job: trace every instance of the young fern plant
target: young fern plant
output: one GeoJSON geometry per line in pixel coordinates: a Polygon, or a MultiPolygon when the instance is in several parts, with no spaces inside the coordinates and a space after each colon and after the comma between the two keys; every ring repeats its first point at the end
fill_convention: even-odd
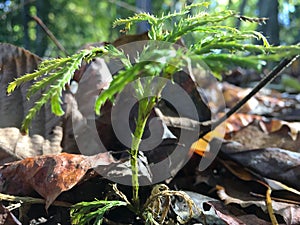
{"type": "MultiPolygon", "coordinates": [[[[119,19],[115,21],[114,26],[124,25],[126,30],[130,30],[133,24],[143,21],[147,21],[151,27],[148,34],[150,40],[171,43],[168,48],[160,48],[149,43],[138,56],[133,65],[123,52],[110,45],[100,48],[85,50],[66,58],[46,60],[40,65],[37,71],[19,78],[9,84],[7,91],[11,92],[18,86],[25,82],[39,78],[28,91],[28,97],[32,96],[37,90],[45,90],[41,98],[29,112],[24,121],[22,128],[27,131],[31,121],[45,103],[50,102],[53,113],[60,116],[64,113],[61,107],[61,98],[63,90],[72,78],[75,70],[79,68],[83,60],[88,61],[96,57],[106,55],[110,57],[117,57],[125,67],[115,75],[108,89],[102,91],[95,102],[95,113],[99,115],[101,111],[101,107],[106,101],[111,100],[131,82],[136,81],[134,96],[139,99],[138,112],[136,120],[136,127],[133,133],[130,153],[131,157],[132,184],[133,200],[127,206],[142,217],[143,213],[139,200],[138,155],[140,145],[148,117],[154,107],[160,99],[160,94],[165,86],[164,82],[157,82],[156,94],[146,98],[142,98],[147,91],[148,87],[156,77],[171,79],[174,73],[190,65],[191,60],[207,64],[215,76],[220,79],[220,73],[230,66],[234,65],[259,69],[264,65],[266,60],[277,60],[299,54],[300,49],[298,45],[277,47],[271,46],[263,35],[254,31],[242,31],[226,26],[227,19],[240,19],[252,22],[259,22],[260,20],[256,18],[243,17],[232,11],[226,11],[214,13],[207,13],[205,9],[210,3],[195,4],[184,7],[180,12],[170,13],[166,15],[158,16],[145,13],[140,13],[126,19],[119,19]],[[175,48],[173,44],[184,38],[187,34],[196,37],[194,43],[184,48],[175,48]],[[251,44],[255,38],[262,40],[262,45],[251,44]],[[142,83],[141,78],[147,77],[146,83],[142,83]]],[[[84,209],[89,204],[79,204],[73,212],[73,217],[80,218],[80,221],[84,221],[84,209]]],[[[89,219],[101,223],[103,215],[97,219],[97,213],[91,213],[89,219]]],[[[101,207],[101,213],[110,207],[123,205],[118,203],[103,208],[103,202],[98,202],[101,207]]],[[[88,210],[95,210],[93,206],[88,210]]]]}

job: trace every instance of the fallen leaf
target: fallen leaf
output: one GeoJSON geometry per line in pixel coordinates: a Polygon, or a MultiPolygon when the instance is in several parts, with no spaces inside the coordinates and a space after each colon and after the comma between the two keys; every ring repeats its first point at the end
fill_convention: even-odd
{"type": "Polygon", "coordinates": [[[294,141],[296,141],[299,133],[300,131],[300,122],[290,122],[279,120],[277,120],[273,119],[268,122],[266,121],[262,121],[261,120],[260,125],[264,132],[271,133],[282,130],[283,127],[286,126],[289,128],[290,132],[288,132],[288,133],[294,141]]]}
{"type": "Polygon", "coordinates": [[[0,144],[0,165],[3,165],[5,163],[14,161],[22,159],[28,157],[50,154],[55,154],[60,153],[62,149],[61,144],[62,136],[63,136],[61,127],[58,126],[54,128],[52,133],[48,140],[39,135],[34,135],[30,136],[26,135],[22,135],[19,129],[11,127],[7,128],[0,128],[0,135],[1,139],[0,144]]]}
{"type": "MultiPolygon", "coordinates": [[[[255,121],[259,121],[262,120],[263,117],[261,116],[248,114],[240,113],[236,113],[228,118],[225,123],[227,124],[225,125],[226,131],[225,131],[227,139],[229,138],[232,133],[240,131],[242,128],[246,127],[255,121]]],[[[221,116],[223,115],[225,114],[221,114],[221,116]]]]}
{"type": "MultiPolygon", "coordinates": [[[[296,225],[300,223],[300,206],[298,205],[279,202],[277,202],[273,200],[272,202],[272,206],[275,213],[275,214],[280,215],[283,217],[286,224],[295,225],[296,225]]],[[[265,212],[267,212],[267,210],[265,200],[259,200],[255,201],[253,200],[249,201],[235,198],[228,195],[223,187],[218,187],[218,191],[217,192],[219,197],[224,201],[226,205],[234,203],[239,205],[244,208],[249,206],[254,205],[260,208],[265,212]]]]}
{"type": "Polygon", "coordinates": [[[299,138],[295,141],[294,142],[288,133],[289,129],[287,127],[283,127],[283,129],[277,132],[271,133],[268,134],[262,131],[260,127],[255,124],[251,124],[238,132],[232,134],[230,138],[230,140],[239,142],[244,145],[249,149],[262,148],[275,147],[292,151],[297,152],[299,151],[300,138],[299,134],[299,138]]]}
{"type": "MultiPolygon", "coordinates": [[[[22,48],[6,43],[0,43],[0,94],[0,128],[13,127],[20,128],[23,120],[35,103],[42,95],[42,91],[39,91],[28,100],[26,96],[27,91],[33,83],[31,82],[27,82],[18,87],[8,96],[6,92],[8,84],[18,77],[34,71],[42,60],[36,55],[22,48]]],[[[32,121],[29,133],[30,136],[36,134],[41,136],[46,139],[50,139],[53,127],[57,126],[60,120],[60,118],[52,114],[50,104],[46,104],[40,111],[32,121]]]]}
{"type": "Polygon", "coordinates": [[[225,141],[221,139],[214,138],[211,142],[222,143],[220,150],[222,157],[232,160],[236,162],[254,173],[267,178],[278,181],[295,189],[300,190],[300,186],[299,182],[300,176],[300,153],[292,152],[287,150],[276,148],[249,149],[242,145],[235,142],[229,141],[225,141]]]}
{"type": "MultiPolygon", "coordinates": [[[[297,101],[293,99],[288,99],[282,97],[281,93],[274,91],[269,90],[265,89],[258,93],[253,97],[244,105],[240,111],[241,113],[245,113],[263,115],[272,115],[277,114],[276,115],[281,113],[285,110],[292,107],[292,109],[297,101]]],[[[227,108],[232,108],[235,104],[246,96],[251,90],[250,88],[243,88],[224,82],[222,84],[223,89],[223,93],[227,108]]]]}
{"type": "Polygon", "coordinates": [[[59,194],[70,189],[78,183],[84,176],[88,170],[100,165],[109,165],[115,162],[109,153],[100,153],[94,156],[87,156],[64,153],[54,155],[48,155],[23,159],[23,160],[7,164],[1,167],[0,168],[0,173],[1,177],[0,182],[0,192],[15,195],[28,195],[34,190],[46,199],[46,210],[50,205],[56,199],[59,194]]]}
{"type": "Polygon", "coordinates": [[[253,214],[246,215],[246,213],[245,212],[239,213],[242,215],[235,215],[236,212],[239,211],[237,208],[229,207],[223,204],[223,203],[213,201],[211,202],[206,203],[213,208],[218,216],[220,218],[229,225],[256,225],[260,224],[267,225],[271,225],[271,223],[264,220],[260,218],[253,214]]]}

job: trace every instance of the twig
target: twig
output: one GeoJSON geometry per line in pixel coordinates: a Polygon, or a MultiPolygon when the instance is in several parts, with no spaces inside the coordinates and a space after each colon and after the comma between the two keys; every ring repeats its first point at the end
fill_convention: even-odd
{"type": "Polygon", "coordinates": [[[156,114],[166,125],[166,126],[183,129],[186,130],[194,131],[198,130],[199,126],[206,126],[211,125],[211,121],[204,122],[200,122],[195,120],[184,117],[175,117],[167,116],[163,115],[163,114],[159,108],[154,108],[154,110],[156,114]]]}
{"type": "Polygon", "coordinates": [[[225,121],[231,116],[242,108],[246,102],[256,94],[264,87],[269,83],[275,79],[285,69],[297,59],[298,59],[300,55],[297,55],[289,59],[285,59],[282,61],[268,74],[254,87],[250,93],[246,96],[232,108],[222,117],[216,120],[210,121],[199,122],[188,118],[176,117],[171,117],[163,115],[159,108],[155,108],[155,112],[166,125],[172,127],[179,128],[187,130],[192,130],[196,131],[200,126],[199,138],[203,137],[208,133],[213,130],[225,121]]]}
{"type": "Polygon", "coordinates": [[[290,58],[286,58],[283,60],[268,74],[249,92],[247,96],[246,96],[240,101],[232,108],[222,117],[216,121],[212,123],[211,127],[209,126],[204,126],[200,131],[199,137],[201,138],[202,137],[214,129],[225,121],[232,115],[241,109],[248,100],[250,99],[269,83],[273,81],[276,77],[280,75],[281,72],[292,64],[295,60],[299,58],[300,55],[297,55],[290,58]]]}
{"type": "MultiPolygon", "coordinates": [[[[26,197],[16,196],[0,193],[0,200],[2,201],[17,202],[25,203],[30,204],[45,204],[45,199],[36,198],[30,197],[26,197]]],[[[72,205],[71,203],[60,201],[54,201],[52,204],[52,205],[66,207],[71,207],[72,205]]]]}
{"type": "Polygon", "coordinates": [[[64,48],[56,38],[54,35],[43,22],[39,17],[35,16],[31,16],[31,18],[35,20],[41,27],[45,32],[58,48],[60,50],[66,55],[64,56],[68,56],[69,55],[65,48],[64,48]]]}
{"type": "MultiPolygon", "coordinates": [[[[278,198],[274,197],[272,197],[272,200],[279,202],[281,202],[291,204],[300,205],[300,202],[299,201],[295,201],[287,199],[278,198]]],[[[264,198],[265,200],[266,196],[264,195],[252,192],[248,193],[252,196],[262,198],[264,198]]]]}
{"type": "Polygon", "coordinates": [[[272,191],[270,187],[269,187],[266,192],[266,204],[268,213],[272,223],[272,225],[278,225],[277,219],[276,219],[272,205],[271,193],[272,191]]]}

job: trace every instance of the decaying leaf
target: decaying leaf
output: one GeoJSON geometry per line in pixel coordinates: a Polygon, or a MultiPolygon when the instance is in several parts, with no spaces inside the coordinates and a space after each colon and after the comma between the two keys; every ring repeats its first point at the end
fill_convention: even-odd
{"type": "MultiPolygon", "coordinates": [[[[28,82],[16,89],[13,93],[8,96],[6,92],[8,84],[16,78],[28,73],[33,72],[41,61],[39,57],[24,49],[10,44],[0,43],[0,78],[1,76],[0,85],[0,128],[13,127],[20,128],[22,122],[28,111],[39,98],[42,93],[41,91],[38,92],[28,100],[26,94],[32,83],[28,82]]],[[[37,134],[47,139],[51,136],[52,128],[58,125],[59,118],[54,116],[51,112],[50,104],[46,104],[41,110],[34,120],[32,122],[30,131],[30,135],[37,134]]]]}
{"type": "Polygon", "coordinates": [[[239,142],[240,143],[244,145],[249,149],[262,148],[275,147],[284,149],[297,152],[299,151],[300,137],[298,134],[298,138],[294,141],[289,134],[289,128],[285,126],[282,127],[282,129],[276,132],[270,133],[263,132],[259,125],[255,124],[252,124],[230,135],[230,140],[239,142]]]}
{"type": "MultiPolygon", "coordinates": [[[[281,120],[273,119],[269,119],[263,116],[239,113],[233,115],[226,120],[224,128],[225,132],[223,131],[223,127],[217,127],[217,128],[200,139],[191,146],[191,150],[195,152],[200,155],[203,155],[205,151],[209,150],[209,143],[214,137],[223,138],[234,141],[239,142],[249,149],[259,148],[276,147],[293,151],[299,152],[300,140],[300,122],[289,122],[281,120]]],[[[221,117],[224,114],[220,114],[221,117]]]]}
{"type": "Polygon", "coordinates": [[[60,145],[62,137],[62,130],[59,126],[59,118],[54,116],[51,112],[49,105],[45,105],[37,116],[32,122],[29,136],[22,136],[18,129],[20,128],[22,122],[29,110],[42,93],[41,91],[37,92],[30,100],[27,99],[26,94],[32,83],[28,82],[16,89],[13,93],[8,96],[6,92],[8,84],[16,78],[28,73],[33,72],[41,61],[39,57],[24,49],[10,44],[0,43],[0,129],[0,164],[27,157],[45,154],[53,154],[61,152],[62,149],[60,145]]]}
{"type": "Polygon", "coordinates": [[[55,154],[60,153],[62,149],[60,144],[62,137],[62,128],[58,126],[54,128],[49,140],[45,140],[42,136],[38,135],[34,135],[30,136],[21,134],[19,129],[11,127],[12,128],[0,128],[0,138],[1,136],[0,145],[0,165],[3,165],[5,163],[10,162],[28,157],[30,157],[48,154],[55,154]]]}
{"type": "MultiPolygon", "coordinates": [[[[260,93],[257,94],[246,103],[240,111],[240,112],[245,113],[255,114],[262,115],[271,115],[275,113],[281,113],[285,109],[293,106],[296,103],[290,99],[283,99],[280,93],[272,91],[266,91],[265,90],[266,94],[260,93]]],[[[225,82],[222,83],[224,99],[228,108],[232,108],[235,104],[247,95],[251,90],[250,88],[244,89],[225,82]]]]}
{"type": "MultiPolygon", "coordinates": [[[[212,207],[211,208],[207,207],[211,202],[219,203],[220,204],[224,204],[218,200],[195,192],[189,191],[183,191],[191,198],[195,204],[196,207],[193,207],[193,220],[197,221],[198,223],[205,224],[216,224],[220,224],[222,225],[226,223],[224,221],[212,207]],[[198,210],[196,208],[197,206],[198,210]]],[[[186,220],[189,215],[188,216],[187,207],[188,209],[186,202],[182,201],[178,199],[175,199],[174,204],[173,202],[172,208],[175,214],[184,220],[186,220]]]]}
{"type": "Polygon", "coordinates": [[[275,180],[294,188],[300,190],[299,180],[300,178],[300,153],[292,152],[287,150],[276,148],[250,149],[244,148],[246,147],[235,142],[227,141],[215,138],[211,142],[222,142],[220,151],[223,157],[234,161],[256,174],[259,174],[260,176],[275,180]]]}
{"type": "Polygon", "coordinates": [[[286,122],[288,121],[277,120],[273,119],[268,122],[261,122],[260,125],[263,130],[268,133],[273,133],[284,129],[283,128],[285,125],[289,130],[288,134],[290,135],[294,142],[295,141],[296,141],[299,135],[300,131],[300,122],[286,122]]]}
{"type": "Polygon", "coordinates": [[[253,214],[248,214],[248,215],[244,212],[241,211],[236,208],[232,207],[232,208],[227,205],[225,205],[222,203],[214,201],[206,203],[214,209],[219,218],[223,220],[226,224],[235,225],[256,225],[260,224],[267,225],[271,225],[271,223],[264,220],[253,214]]]}
{"type": "Polygon", "coordinates": [[[242,128],[246,127],[251,124],[255,121],[260,121],[264,118],[262,116],[249,114],[241,113],[237,113],[233,115],[226,120],[226,135],[227,139],[230,139],[230,137],[229,137],[232,133],[240,131],[242,128]]]}
{"type": "Polygon", "coordinates": [[[65,153],[54,155],[48,155],[23,159],[23,160],[7,164],[1,167],[0,168],[1,179],[0,182],[0,192],[15,195],[28,195],[34,190],[46,199],[46,210],[50,205],[56,199],[59,194],[70,189],[80,181],[89,169],[101,165],[109,165],[115,161],[109,153],[103,153],[93,156],[89,156],[77,155],[65,153]]]}
{"type": "Polygon", "coordinates": [[[274,119],[270,119],[262,116],[249,114],[240,113],[236,113],[230,117],[226,120],[226,135],[229,139],[230,134],[236,132],[237,132],[251,124],[255,122],[257,122],[259,126],[257,126],[263,130],[266,134],[278,132],[284,130],[284,126],[288,128],[287,134],[295,141],[297,140],[298,134],[300,130],[300,123],[298,122],[290,122],[282,120],[274,119]]]}
{"type": "MultiPolygon", "coordinates": [[[[282,216],[286,224],[295,225],[300,223],[300,206],[298,205],[272,201],[272,206],[275,213],[275,214],[280,215],[282,216]]],[[[219,197],[228,205],[234,203],[239,205],[244,208],[249,206],[254,205],[260,208],[265,212],[266,212],[266,205],[265,200],[254,200],[248,201],[250,200],[245,200],[232,197],[227,194],[224,188],[220,187],[219,187],[217,192],[219,197]]]]}

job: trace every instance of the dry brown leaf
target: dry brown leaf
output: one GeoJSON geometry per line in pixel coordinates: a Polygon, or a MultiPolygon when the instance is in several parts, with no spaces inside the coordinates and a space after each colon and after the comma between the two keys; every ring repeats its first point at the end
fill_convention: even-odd
{"type": "Polygon", "coordinates": [[[45,140],[42,136],[38,135],[34,135],[30,136],[21,134],[19,128],[0,128],[0,138],[1,136],[0,145],[0,165],[3,165],[5,163],[14,161],[22,159],[28,157],[50,154],[55,154],[60,153],[62,149],[60,145],[63,136],[61,127],[58,126],[53,129],[52,135],[49,140],[45,140]]]}
{"type": "Polygon", "coordinates": [[[230,135],[230,140],[239,142],[240,143],[244,145],[249,149],[261,148],[276,147],[289,150],[292,151],[298,152],[299,151],[300,141],[300,135],[297,136],[299,136],[296,141],[293,141],[289,134],[289,130],[285,125],[280,131],[272,133],[266,133],[262,131],[260,127],[256,124],[252,124],[230,135]]]}
{"type": "Polygon", "coordinates": [[[89,169],[99,165],[109,165],[115,162],[109,153],[103,153],[93,156],[87,156],[64,153],[54,155],[48,155],[30,158],[4,165],[0,169],[1,178],[0,183],[0,192],[15,195],[28,195],[34,190],[46,199],[46,210],[50,205],[56,199],[59,194],[70,189],[80,181],[89,169]]]}
{"type": "Polygon", "coordinates": [[[298,135],[300,131],[300,122],[290,122],[279,120],[277,120],[273,119],[268,122],[264,121],[260,121],[260,125],[264,132],[271,133],[276,132],[282,130],[284,126],[288,127],[290,131],[288,133],[294,141],[296,141],[298,137],[298,135]]]}
{"type": "Polygon", "coordinates": [[[300,177],[300,153],[292,152],[287,150],[275,148],[248,149],[244,146],[235,142],[229,141],[225,141],[221,139],[214,138],[211,142],[222,143],[220,150],[222,158],[230,159],[236,162],[254,173],[266,178],[278,181],[290,187],[300,190],[300,185],[299,181],[300,177]]]}
{"type": "Polygon", "coordinates": [[[260,224],[267,225],[271,225],[271,223],[261,219],[255,215],[253,214],[246,215],[246,214],[242,212],[240,214],[242,215],[235,215],[235,214],[238,210],[236,209],[230,210],[231,208],[219,202],[215,201],[207,202],[207,204],[211,206],[219,217],[220,218],[229,225],[256,225],[260,224]]]}
{"type": "MultiPolygon", "coordinates": [[[[237,132],[243,128],[246,127],[256,121],[259,123],[259,127],[267,134],[277,132],[281,130],[283,130],[284,126],[288,127],[289,130],[288,135],[290,135],[294,142],[295,140],[296,142],[298,134],[300,130],[300,122],[291,122],[275,119],[270,119],[262,116],[249,114],[240,113],[236,113],[228,118],[226,121],[226,135],[228,138],[231,133],[237,132]]],[[[220,114],[221,117],[224,114],[220,114]]]]}
{"type": "Polygon", "coordinates": [[[27,82],[16,88],[16,90],[8,96],[6,92],[8,84],[18,77],[33,72],[41,61],[39,57],[24,49],[10,44],[0,43],[0,128],[2,128],[0,131],[0,163],[8,162],[20,158],[44,154],[54,154],[62,151],[61,150],[60,144],[62,137],[62,133],[61,129],[57,128],[61,119],[53,115],[49,104],[46,104],[32,121],[30,129],[30,137],[26,136],[23,137],[17,129],[21,127],[22,122],[29,110],[40,97],[43,91],[39,91],[28,100],[25,94],[33,82],[27,82]]]}
{"type": "MultiPolygon", "coordinates": [[[[261,92],[257,94],[253,97],[244,105],[240,111],[242,113],[246,113],[262,115],[271,114],[282,111],[283,109],[288,108],[294,105],[292,100],[288,99],[283,99],[279,93],[274,91],[266,90],[262,94],[261,92]]],[[[225,82],[222,83],[224,99],[228,108],[232,108],[235,104],[246,96],[251,90],[250,88],[241,88],[231,84],[225,82]]]]}
{"type": "MultiPolygon", "coordinates": [[[[19,87],[12,93],[8,96],[6,93],[7,85],[16,78],[28,73],[33,72],[41,61],[39,57],[24,49],[7,43],[0,43],[0,94],[0,128],[13,127],[20,128],[22,120],[24,119],[29,110],[40,97],[43,91],[39,91],[28,100],[26,96],[27,91],[33,82],[27,82],[19,87]]],[[[36,134],[40,135],[46,139],[50,138],[53,127],[57,126],[60,119],[52,114],[50,105],[46,104],[40,111],[32,121],[30,131],[30,135],[36,134]]]]}
{"type": "MultiPolygon", "coordinates": [[[[236,113],[227,119],[225,123],[225,140],[231,140],[236,141],[242,143],[250,149],[256,148],[277,147],[294,151],[298,152],[300,144],[300,122],[290,122],[274,119],[269,119],[263,116],[240,113],[236,113]]],[[[215,137],[223,138],[222,127],[217,127],[215,130],[209,133],[204,137],[193,144],[191,148],[195,152],[200,155],[203,155],[205,151],[207,151],[209,147],[209,142],[215,137]]],[[[221,116],[225,114],[219,114],[221,116]]]]}
{"type": "MultiPolygon", "coordinates": [[[[225,130],[226,136],[228,139],[230,135],[230,134],[236,132],[237,132],[243,128],[246,127],[255,121],[259,121],[263,119],[263,117],[261,116],[248,114],[240,113],[236,113],[228,118],[225,123],[226,123],[225,128],[226,126],[226,132],[225,130]]],[[[223,115],[222,113],[221,115],[223,115]]]]}
{"type": "MultiPolygon", "coordinates": [[[[286,224],[295,225],[299,224],[300,222],[300,206],[298,205],[272,201],[272,206],[275,213],[275,214],[280,215],[283,217],[286,224]]],[[[267,208],[266,205],[265,200],[256,200],[258,201],[251,200],[251,201],[235,198],[228,195],[223,187],[218,187],[218,191],[217,191],[219,198],[226,202],[224,203],[226,204],[230,204],[234,203],[239,205],[244,208],[249,206],[254,205],[260,208],[265,212],[267,212],[267,208]]]]}

